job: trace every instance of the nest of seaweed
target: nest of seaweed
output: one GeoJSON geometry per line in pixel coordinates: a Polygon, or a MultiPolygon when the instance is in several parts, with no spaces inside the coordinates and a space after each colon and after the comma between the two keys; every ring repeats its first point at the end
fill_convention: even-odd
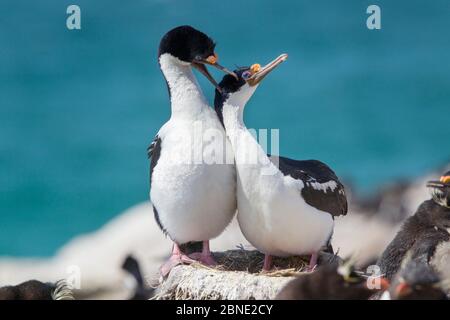
{"type": "MultiPolygon", "coordinates": [[[[255,250],[247,250],[241,249],[212,253],[219,265],[213,268],[204,266],[200,264],[182,265],[175,267],[166,279],[160,283],[154,299],[192,299],[196,300],[227,299],[233,300],[238,299],[250,300],[255,299],[273,299],[286,283],[298,276],[304,274],[308,265],[309,257],[297,256],[285,258],[273,257],[273,269],[269,272],[262,271],[264,255],[255,250]]],[[[319,257],[319,264],[329,264],[338,263],[340,257],[323,252],[319,257]]]]}

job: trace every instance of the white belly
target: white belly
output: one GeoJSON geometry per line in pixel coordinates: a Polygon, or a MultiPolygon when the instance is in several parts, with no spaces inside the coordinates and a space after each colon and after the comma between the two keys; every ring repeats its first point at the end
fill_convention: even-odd
{"type": "MultiPolygon", "coordinates": [[[[168,148],[184,149],[186,146],[177,145],[176,140],[170,141],[170,134],[165,137],[170,143],[170,147],[163,142],[159,160],[153,171],[150,195],[152,201],[158,212],[159,220],[171,239],[179,243],[185,243],[191,241],[197,241],[208,240],[218,236],[230,222],[236,212],[236,180],[234,164],[218,164],[192,163],[178,164],[173,162],[173,154],[168,152],[168,148]]],[[[208,156],[208,152],[213,152],[214,148],[204,148],[204,156],[208,156]]],[[[185,134],[192,134],[187,127],[185,134]]]]}
{"type": "Polygon", "coordinates": [[[239,173],[237,190],[238,198],[238,221],[244,235],[251,244],[264,253],[277,256],[284,256],[309,254],[319,251],[321,247],[326,245],[333,231],[334,222],[330,214],[318,210],[307,205],[301,197],[298,189],[287,183],[284,177],[278,176],[278,178],[261,176],[256,179],[243,176],[239,173]]]}

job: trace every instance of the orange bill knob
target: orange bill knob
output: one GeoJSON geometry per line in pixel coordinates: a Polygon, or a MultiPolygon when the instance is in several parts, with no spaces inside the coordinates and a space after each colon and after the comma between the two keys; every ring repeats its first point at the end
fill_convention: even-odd
{"type": "Polygon", "coordinates": [[[448,176],[443,176],[440,178],[440,182],[445,183],[450,183],[450,176],[446,175],[448,176]]]}
{"type": "Polygon", "coordinates": [[[210,64],[216,64],[216,63],[218,59],[218,57],[216,53],[213,54],[215,55],[212,55],[207,58],[206,57],[206,61],[210,64]]]}
{"type": "Polygon", "coordinates": [[[253,64],[250,68],[251,73],[254,74],[257,72],[259,72],[261,68],[260,64],[253,64]]]}

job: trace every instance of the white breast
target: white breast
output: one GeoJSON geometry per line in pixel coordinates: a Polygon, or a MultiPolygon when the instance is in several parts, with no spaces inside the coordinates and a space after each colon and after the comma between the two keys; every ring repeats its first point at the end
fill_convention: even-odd
{"type": "Polygon", "coordinates": [[[238,166],[238,220],[243,233],[250,243],[264,253],[279,256],[311,254],[320,250],[322,246],[326,245],[332,234],[334,222],[330,214],[318,210],[310,206],[301,198],[298,183],[290,177],[285,177],[281,175],[256,177],[250,173],[251,169],[247,167],[244,173],[238,166]]]}
{"type": "MultiPolygon", "coordinates": [[[[203,126],[204,130],[212,129],[224,133],[219,121],[206,117],[195,123],[186,121],[169,121],[164,127],[161,133],[162,137],[161,154],[152,176],[152,183],[150,195],[153,203],[158,211],[160,222],[173,240],[179,243],[212,239],[220,234],[230,222],[236,210],[236,181],[234,164],[205,164],[203,159],[216,159],[215,150],[222,149],[224,144],[207,135],[201,149],[195,137],[196,126],[203,126]],[[194,154],[203,150],[199,157],[194,154]]],[[[232,150],[229,145],[228,150],[232,150]]]]}
{"type": "Polygon", "coordinates": [[[224,130],[214,111],[208,106],[189,64],[181,61],[169,54],[162,54],[159,60],[161,68],[169,86],[171,97],[171,118],[161,129],[158,134],[161,139],[161,150],[159,159],[153,170],[150,195],[153,205],[157,209],[160,222],[171,238],[178,243],[207,240],[214,238],[222,232],[231,220],[236,210],[236,180],[231,145],[227,147],[228,153],[223,150],[227,142],[224,130]],[[229,164],[223,160],[224,155],[228,155],[229,164]]]}
{"type": "Polygon", "coordinates": [[[244,235],[251,244],[264,253],[277,256],[282,256],[311,254],[319,251],[322,246],[326,245],[333,231],[334,222],[330,214],[316,209],[308,205],[301,196],[303,181],[298,181],[289,176],[284,176],[281,172],[267,157],[266,153],[250,133],[242,122],[241,109],[234,107],[232,103],[240,104],[241,102],[227,101],[223,108],[224,122],[236,157],[237,181],[238,215],[239,224],[244,235]],[[259,161],[250,163],[245,159],[254,159],[248,154],[253,152],[259,161]]]}

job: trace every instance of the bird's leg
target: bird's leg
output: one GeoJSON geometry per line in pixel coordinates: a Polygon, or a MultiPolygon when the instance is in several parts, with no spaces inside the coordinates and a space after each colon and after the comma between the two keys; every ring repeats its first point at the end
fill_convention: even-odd
{"type": "Polygon", "coordinates": [[[183,253],[180,249],[178,244],[174,242],[173,244],[172,253],[170,257],[160,268],[160,272],[163,277],[166,277],[170,272],[172,268],[180,264],[187,263],[185,264],[190,264],[196,261],[192,259],[183,253]]]}
{"type": "Polygon", "coordinates": [[[265,254],[264,260],[263,271],[270,271],[272,267],[272,256],[267,254],[265,254]]]}
{"type": "Polygon", "coordinates": [[[203,245],[202,252],[198,252],[192,253],[189,257],[198,261],[205,265],[209,266],[213,266],[217,265],[217,263],[214,259],[210,251],[209,242],[209,240],[205,241],[203,241],[203,245]]]}
{"type": "Polygon", "coordinates": [[[318,254],[319,253],[315,252],[311,254],[311,256],[308,268],[307,269],[308,272],[313,272],[317,266],[318,254]]]}

